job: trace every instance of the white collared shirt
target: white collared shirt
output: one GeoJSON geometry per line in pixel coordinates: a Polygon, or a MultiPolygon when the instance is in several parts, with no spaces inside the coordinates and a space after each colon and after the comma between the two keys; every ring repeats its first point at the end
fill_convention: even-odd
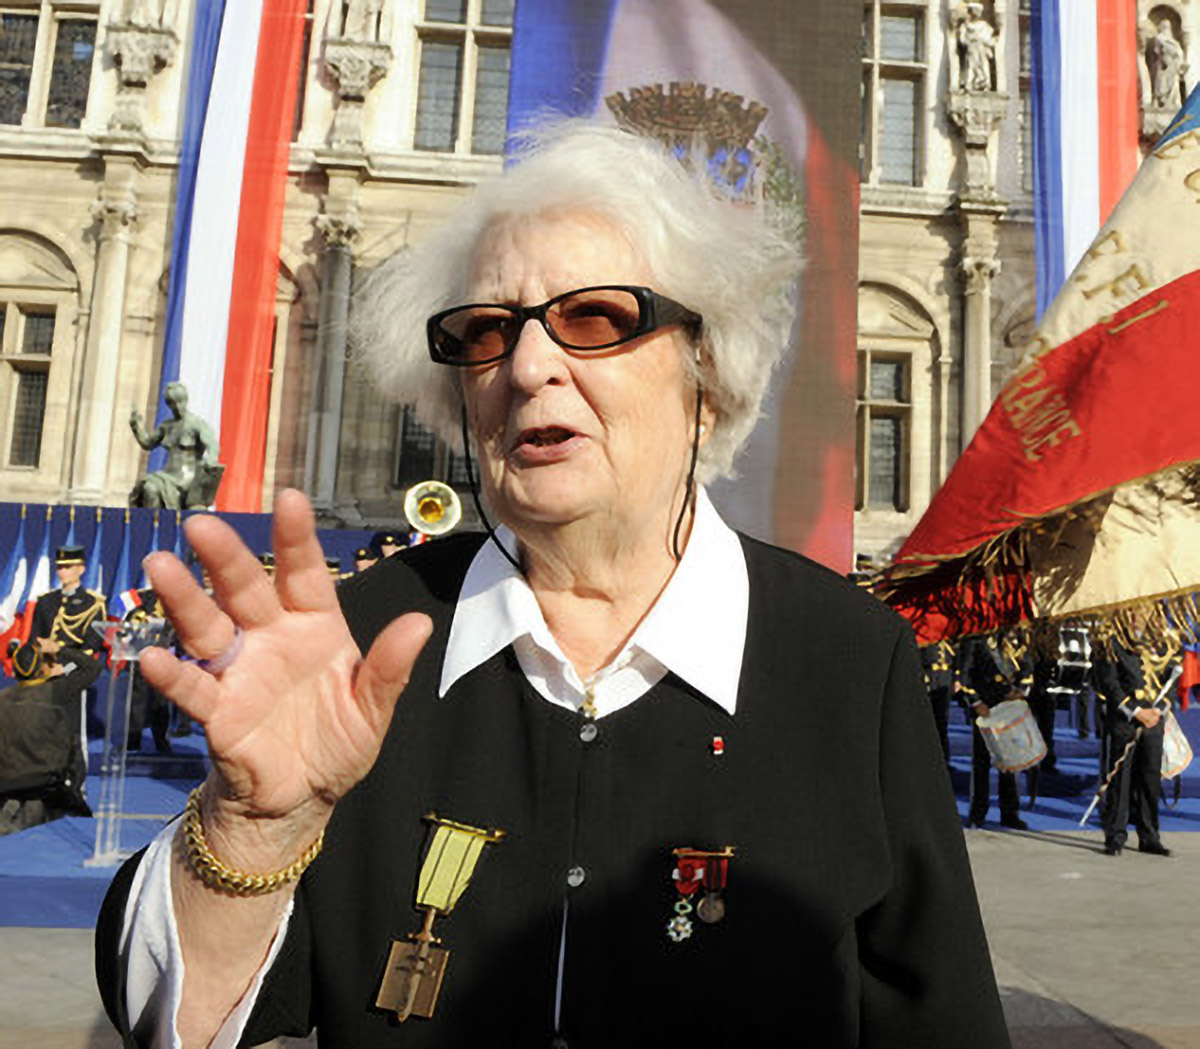
{"type": "MultiPolygon", "coordinates": [[[[644,695],[670,671],[731,714],[735,714],[748,617],[749,594],[748,571],[739,538],[721,519],[702,487],[698,493],[695,521],[687,547],[662,593],[615,659],[584,682],[550,633],[531,587],[490,540],[482,545],[470,565],[456,606],[439,684],[439,701],[453,702],[453,684],[511,644],[525,676],[540,695],[555,705],[578,711],[590,694],[596,718],[612,714],[644,695]]],[[[152,843],[137,870],[125,911],[120,950],[127,966],[126,1000],[132,1025],[140,1032],[150,1032],[154,1049],[178,1049],[180,1043],[175,1023],[182,993],[183,962],[171,897],[171,843],[178,825],[172,822],[152,843]]],[[[262,968],[211,1044],[211,1049],[233,1049],[240,1040],[265,976],[282,945],[292,909],[289,903],[262,968]]],[[[516,550],[513,534],[502,527],[497,535],[510,551],[516,550]]]]}
{"type": "MultiPolygon", "coordinates": [[[[458,680],[511,644],[526,678],[550,703],[577,711],[590,693],[597,719],[613,713],[640,698],[670,670],[733,716],[736,707],[748,612],[749,588],[745,558],[738,537],[720,518],[703,488],[699,490],[693,531],[681,559],[662,593],[617,656],[585,682],[561,651],[526,580],[491,542],[484,543],[469,566],[456,607],[440,679],[439,695],[444,698],[458,680]]],[[[510,552],[516,551],[513,533],[502,527],[496,535],[510,552]]]]}

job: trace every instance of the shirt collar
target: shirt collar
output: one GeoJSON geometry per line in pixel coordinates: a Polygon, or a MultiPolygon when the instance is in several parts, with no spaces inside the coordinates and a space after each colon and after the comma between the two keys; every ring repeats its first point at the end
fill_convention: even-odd
{"type": "MultiPolygon", "coordinates": [[[[635,632],[627,647],[640,647],[731,715],[735,713],[748,616],[749,584],[744,554],[738,536],[721,520],[703,488],[699,489],[693,530],[681,560],[663,592],[635,632]]],[[[530,587],[492,542],[485,542],[476,554],[466,574],[454,615],[441,674],[439,696],[444,696],[456,681],[525,634],[546,650],[562,658],[530,587]]],[[[501,526],[496,535],[511,553],[518,547],[513,533],[501,526]]]]}

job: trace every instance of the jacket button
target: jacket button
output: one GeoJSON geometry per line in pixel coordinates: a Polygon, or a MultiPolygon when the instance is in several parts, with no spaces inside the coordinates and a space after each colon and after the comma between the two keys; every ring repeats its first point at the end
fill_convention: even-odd
{"type": "Polygon", "coordinates": [[[568,885],[573,888],[581,886],[586,879],[586,873],[584,868],[580,866],[574,866],[568,870],[567,879],[568,885]]]}
{"type": "Polygon", "coordinates": [[[580,738],[583,742],[588,743],[592,742],[598,735],[598,728],[594,722],[589,720],[580,728],[580,738]]]}

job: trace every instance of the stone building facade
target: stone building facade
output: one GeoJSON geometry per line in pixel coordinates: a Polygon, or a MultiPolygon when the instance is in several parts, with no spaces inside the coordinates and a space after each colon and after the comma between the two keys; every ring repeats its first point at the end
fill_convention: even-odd
{"type": "MultiPolygon", "coordinates": [[[[161,355],[189,33],[195,0],[0,0],[0,500],[122,504],[146,460],[127,429],[130,410],[154,414],[161,355]]],[[[1034,298],[1027,41],[1029,14],[1023,0],[961,5],[947,0],[866,0],[864,8],[856,551],[886,557],[910,530],[982,417],[1031,330],[1034,298]]],[[[463,482],[462,463],[371,391],[346,359],[344,333],[354,277],[424,233],[477,178],[499,170],[514,0],[310,0],[280,258],[264,504],[285,484],[311,492],[326,523],[373,525],[396,521],[404,488],[429,476],[463,482]]],[[[1145,132],[1149,141],[1196,75],[1188,64],[1200,18],[1200,0],[1138,1],[1145,132]]]]}
{"type": "MultiPolygon", "coordinates": [[[[864,9],[858,348],[856,551],[880,563],[892,555],[920,517],[1030,341],[1035,311],[1029,0],[896,2],[866,0],[864,9]]],[[[1143,150],[1156,139],[1200,75],[1192,44],[1200,27],[1200,6],[1193,0],[1162,4],[1137,0],[1139,99],[1143,150]]]]}

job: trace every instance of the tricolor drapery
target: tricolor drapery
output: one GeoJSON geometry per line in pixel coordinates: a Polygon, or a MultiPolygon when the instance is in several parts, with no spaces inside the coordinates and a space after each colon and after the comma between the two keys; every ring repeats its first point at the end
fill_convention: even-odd
{"type": "MultiPolygon", "coordinates": [[[[188,71],[160,394],[169,382],[180,381],[188,388],[189,408],[207,421],[219,435],[221,461],[227,465],[216,503],[221,510],[260,511],[270,392],[276,286],[289,148],[297,96],[305,0],[204,0],[196,6],[188,71]]],[[[158,419],[170,415],[163,403],[158,419]]]]}

